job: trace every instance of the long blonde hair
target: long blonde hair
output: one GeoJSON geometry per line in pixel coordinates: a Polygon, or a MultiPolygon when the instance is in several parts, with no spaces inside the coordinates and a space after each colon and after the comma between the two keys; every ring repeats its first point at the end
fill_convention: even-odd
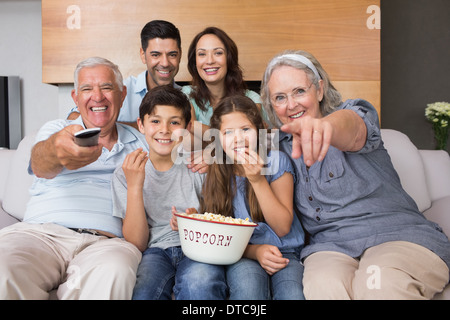
{"type": "MultiPolygon", "coordinates": [[[[234,216],[233,201],[237,188],[235,175],[236,171],[235,163],[220,163],[215,162],[209,166],[207,175],[204,182],[203,187],[201,203],[201,212],[209,212],[218,213],[227,216],[234,216]]],[[[263,120],[261,116],[260,111],[254,102],[248,97],[241,95],[235,95],[224,98],[216,107],[210,120],[211,128],[220,130],[222,116],[234,112],[240,112],[246,115],[250,122],[256,127],[257,131],[265,129],[263,120]]],[[[263,222],[264,218],[255,193],[250,183],[246,180],[247,199],[249,204],[251,218],[255,222],[263,222]]],[[[260,140],[258,135],[258,150],[261,148],[267,148],[267,143],[260,140]]],[[[216,151],[218,150],[223,154],[216,154],[216,158],[221,156],[226,157],[226,155],[221,147],[216,147],[216,151]]],[[[215,141],[216,145],[220,145],[220,141],[215,141]]]]}

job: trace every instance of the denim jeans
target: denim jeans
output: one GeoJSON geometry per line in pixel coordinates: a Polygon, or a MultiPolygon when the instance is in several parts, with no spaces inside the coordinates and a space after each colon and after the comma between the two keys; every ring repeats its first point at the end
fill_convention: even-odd
{"type": "Polygon", "coordinates": [[[185,256],[182,252],[181,247],[171,247],[164,250],[159,248],[149,248],[143,253],[142,260],[138,268],[136,284],[134,289],[133,296],[133,300],[171,300],[173,291],[176,300],[205,300],[226,299],[227,289],[225,277],[225,270],[223,266],[206,264],[194,261],[185,256]]]}
{"type": "Polygon", "coordinates": [[[304,300],[302,280],[303,276],[303,266],[300,262],[298,254],[286,253],[282,256],[289,259],[288,265],[271,276],[262,268],[258,261],[243,258],[236,263],[226,267],[226,275],[229,288],[230,300],[267,300],[271,299],[278,300],[304,300]]]}

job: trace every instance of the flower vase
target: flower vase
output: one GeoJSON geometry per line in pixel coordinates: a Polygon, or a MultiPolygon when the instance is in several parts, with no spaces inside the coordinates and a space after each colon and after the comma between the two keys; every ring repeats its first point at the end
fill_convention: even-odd
{"type": "Polygon", "coordinates": [[[447,143],[449,135],[449,126],[442,127],[440,124],[434,124],[433,127],[436,143],[436,150],[446,150],[447,143]]]}

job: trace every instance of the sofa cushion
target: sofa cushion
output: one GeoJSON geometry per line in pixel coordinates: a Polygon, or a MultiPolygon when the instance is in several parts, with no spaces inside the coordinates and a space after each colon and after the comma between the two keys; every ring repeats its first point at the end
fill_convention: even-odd
{"type": "Polygon", "coordinates": [[[23,219],[27,204],[30,197],[29,193],[29,189],[33,181],[33,176],[28,174],[28,168],[31,151],[31,149],[35,141],[35,134],[27,135],[20,143],[13,157],[7,179],[3,202],[3,209],[12,216],[20,220],[23,219]]]}
{"type": "Polygon", "coordinates": [[[422,212],[431,207],[431,201],[428,189],[427,182],[425,175],[425,171],[421,156],[418,150],[406,135],[398,131],[389,129],[382,129],[381,133],[384,144],[391,158],[393,164],[400,178],[402,185],[405,190],[415,201],[420,211],[422,212]]]}

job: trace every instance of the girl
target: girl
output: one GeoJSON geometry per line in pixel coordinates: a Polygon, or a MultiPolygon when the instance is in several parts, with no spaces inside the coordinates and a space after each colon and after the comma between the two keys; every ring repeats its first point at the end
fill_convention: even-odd
{"type": "Polygon", "coordinates": [[[272,294],[273,299],[303,299],[302,280],[303,268],[299,260],[300,251],[304,243],[304,234],[298,219],[293,212],[293,198],[294,172],[288,157],[283,153],[273,150],[269,151],[265,168],[263,158],[257,155],[266,149],[266,142],[260,141],[258,133],[265,127],[258,108],[252,100],[242,95],[235,95],[223,99],[217,106],[211,118],[211,127],[218,130],[220,145],[216,146],[216,162],[210,166],[203,187],[200,212],[213,212],[244,219],[248,217],[259,224],[252,236],[242,259],[233,265],[227,267],[227,279],[230,291],[230,299],[270,299],[272,294]],[[268,170],[267,176],[262,174],[263,168],[268,170]],[[225,161],[218,161],[224,156],[225,161]]]}

